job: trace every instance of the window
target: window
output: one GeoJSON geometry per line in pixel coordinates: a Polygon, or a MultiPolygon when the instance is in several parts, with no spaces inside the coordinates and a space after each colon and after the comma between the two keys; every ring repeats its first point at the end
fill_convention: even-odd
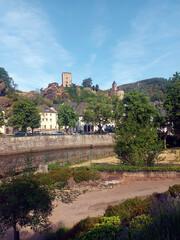
{"type": "Polygon", "coordinates": [[[42,121],[44,121],[44,118],[42,118],[42,121]]]}
{"type": "Polygon", "coordinates": [[[49,120],[52,121],[52,119],[49,120]]]}
{"type": "Polygon", "coordinates": [[[47,117],[46,120],[47,121],[48,121],[47,117]]]}
{"type": "Polygon", "coordinates": [[[50,115],[51,116],[52,116],[51,112],[50,115]]]}
{"type": "Polygon", "coordinates": [[[46,125],[44,125],[44,129],[46,129],[46,125]]]}
{"type": "Polygon", "coordinates": [[[46,117],[48,115],[46,112],[46,117]]]}

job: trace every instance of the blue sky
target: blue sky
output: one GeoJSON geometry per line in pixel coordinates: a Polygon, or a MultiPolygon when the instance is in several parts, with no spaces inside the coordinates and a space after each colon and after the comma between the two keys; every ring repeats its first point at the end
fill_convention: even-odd
{"type": "Polygon", "coordinates": [[[9,74],[14,80],[20,90],[27,91],[34,90],[42,87],[46,88],[49,83],[56,82],[61,83],[61,76],[62,72],[72,72],[72,82],[81,86],[83,79],[91,77],[94,84],[99,84],[101,89],[107,89],[111,87],[113,81],[115,80],[118,85],[129,83],[148,78],[157,77],[170,78],[176,71],[180,71],[180,1],[178,0],[0,0],[0,67],[4,67],[9,74]]]}

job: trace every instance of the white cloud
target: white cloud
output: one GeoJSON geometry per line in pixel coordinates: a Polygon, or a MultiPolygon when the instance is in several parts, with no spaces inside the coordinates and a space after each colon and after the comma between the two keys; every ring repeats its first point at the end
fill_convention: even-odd
{"type": "Polygon", "coordinates": [[[51,26],[48,21],[48,19],[40,9],[36,8],[36,9],[26,2],[20,1],[9,4],[5,1],[6,2],[0,2],[0,50],[0,65],[3,66],[7,65],[11,66],[11,72],[15,72],[13,68],[16,68],[16,74],[20,77],[17,77],[17,83],[15,79],[15,82],[19,85],[20,89],[22,81],[18,80],[23,78],[28,80],[23,85],[29,85],[30,89],[31,89],[30,85],[28,81],[30,80],[32,86],[37,83],[37,78],[42,84],[42,81],[50,82],[50,79],[55,80],[46,70],[48,67],[53,72],[58,67],[55,67],[57,61],[64,68],[72,66],[74,64],[74,60],[71,53],[67,50],[56,40],[55,35],[51,26]]]}
{"type": "Polygon", "coordinates": [[[101,24],[98,24],[93,28],[92,33],[92,38],[91,36],[93,44],[97,47],[101,47],[105,41],[109,33],[109,31],[105,26],[101,24]]]}

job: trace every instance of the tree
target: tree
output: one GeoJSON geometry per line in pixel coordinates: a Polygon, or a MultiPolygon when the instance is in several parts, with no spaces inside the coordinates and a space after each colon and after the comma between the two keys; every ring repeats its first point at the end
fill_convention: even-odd
{"type": "Polygon", "coordinates": [[[88,79],[84,79],[82,83],[82,86],[85,87],[90,87],[91,89],[92,83],[92,79],[90,78],[86,78],[88,79]]]}
{"type": "Polygon", "coordinates": [[[115,128],[119,123],[120,125],[120,122],[125,110],[124,105],[122,99],[121,101],[117,95],[113,96],[112,97],[112,106],[113,110],[112,117],[115,124],[115,128]]]}
{"type": "Polygon", "coordinates": [[[38,128],[40,125],[40,115],[35,105],[31,100],[27,99],[24,99],[16,101],[13,106],[12,115],[13,115],[9,120],[10,125],[13,125],[14,128],[21,128],[22,131],[26,131],[27,127],[31,127],[32,131],[33,134],[33,128],[38,128]]]}
{"type": "Polygon", "coordinates": [[[67,104],[63,104],[59,107],[58,112],[58,120],[57,122],[60,127],[63,127],[64,126],[66,130],[67,133],[69,129],[69,128],[73,127],[74,129],[76,126],[76,122],[78,121],[79,117],[77,113],[76,113],[74,108],[71,106],[67,104]]]}
{"type": "Polygon", "coordinates": [[[17,86],[17,84],[14,84],[14,82],[12,78],[10,77],[9,77],[8,73],[4,68],[0,68],[0,79],[2,79],[5,83],[7,87],[11,90],[15,90],[15,89],[17,86]]]}
{"type": "Polygon", "coordinates": [[[2,109],[0,107],[0,127],[4,125],[4,115],[2,109]]]}
{"type": "Polygon", "coordinates": [[[101,134],[103,125],[104,125],[110,122],[112,115],[112,108],[109,102],[109,99],[103,95],[98,94],[92,99],[91,99],[89,104],[85,109],[83,115],[83,121],[90,123],[90,122],[96,125],[98,125],[99,131],[101,134]]]}
{"type": "Polygon", "coordinates": [[[149,100],[144,93],[140,93],[138,90],[134,90],[127,94],[126,94],[123,100],[124,108],[124,112],[119,123],[117,127],[118,128],[115,132],[115,151],[119,156],[120,150],[123,158],[123,163],[131,165],[153,165],[153,161],[155,154],[155,148],[158,144],[158,140],[157,129],[153,120],[157,113],[155,106],[150,105],[149,100]]]}
{"type": "Polygon", "coordinates": [[[99,85],[97,83],[95,88],[96,92],[99,90],[99,85]]]}
{"type": "Polygon", "coordinates": [[[42,186],[30,176],[25,176],[10,180],[4,180],[0,186],[0,221],[1,231],[3,228],[7,229],[13,226],[14,234],[14,240],[19,240],[19,233],[17,230],[17,223],[21,227],[31,226],[35,230],[39,228],[43,228],[47,225],[48,221],[48,216],[50,215],[53,208],[52,202],[54,199],[54,195],[46,187],[42,186]]]}
{"type": "Polygon", "coordinates": [[[166,89],[166,97],[164,103],[164,108],[166,112],[166,117],[167,121],[173,124],[173,126],[175,134],[180,134],[180,73],[176,72],[173,76],[173,78],[169,81],[168,82],[166,89]]]}

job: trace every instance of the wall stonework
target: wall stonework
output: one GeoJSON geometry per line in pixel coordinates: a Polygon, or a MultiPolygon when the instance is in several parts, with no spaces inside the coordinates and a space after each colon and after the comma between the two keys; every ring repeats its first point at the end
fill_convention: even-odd
{"type": "Polygon", "coordinates": [[[68,160],[71,162],[77,162],[87,160],[89,160],[90,156],[90,150],[92,144],[92,158],[95,159],[101,157],[109,156],[114,154],[113,147],[113,140],[112,136],[108,135],[62,135],[58,136],[42,136],[22,137],[18,137],[0,138],[0,174],[4,173],[11,169],[18,171],[22,171],[25,166],[26,159],[31,156],[32,160],[32,166],[37,167],[41,164],[48,162],[56,162],[57,159],[62,163],[66,163],[67,159],[67,152],[68,154],[68,160]]]}

